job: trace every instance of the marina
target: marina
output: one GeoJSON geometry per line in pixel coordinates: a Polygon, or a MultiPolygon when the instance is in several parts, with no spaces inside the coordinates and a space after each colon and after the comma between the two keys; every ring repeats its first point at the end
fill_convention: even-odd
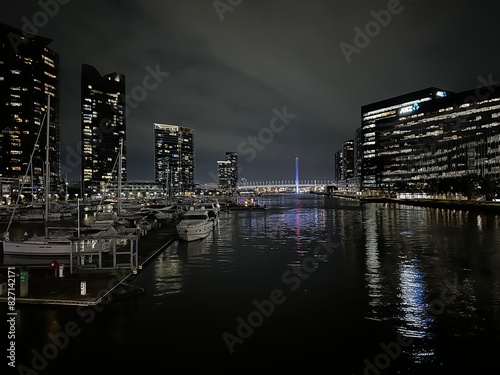
{"type": "Polygon", "coordinates": [[[498,216],[431,208],[369,203],[312,194],[262,196],[269,209],[264,211],[221,211],[218,227],[204,240],[187,242],[177,239],[173,223],[152,230],[139,238],[139,267],[136,274],[131,269],[87,270],[60,277],[47,265],[29,289],[45,302],[16,299],[19,323],[17,342],[18,364],[31,366],[33,349],[42,354],[48,339],[73,322],[82,330],[57,357],[47,361],[47,373],[62,373],[77,362],[81,371],[92,371],[97,360],[105,371],[128,371],[131,357],[143,361],[153,361],[167,352],[171,368],[184,370],[205,367],[232,370],[247,368],[256,371],[262,364],[277,361],[287,370],[308,368],[311,357],[316,368],[334,367],[340,373],[363,374],[383,351],[383,347],[402,342],[406,344],[383,372],[390,374],[448,374],[487,372],[500,348],[500,328],[498,324],[499,287],[498,216]],[[197,362],[170,361],[172,357],[181,358],[187,347],[196,354],[197,362]],[[80,283],[86,279],[87,297],[80,296],[80,283]],[[351,340],[358,342],[355,346],[344,345],[351,340]],[[299,351],[302,365],[296,365],[299,351]],[[92,355],[93,361],[80,360],[92,355]]]}
{"type": "MultiPolygon", "coordinates": [[[[113,297],[116,298],[136,294],[139,290],[127,284],[151,259],[168,246],[176,239],[175,231],[171,224],[166,223],[162,226],[158,226],[148,235],[141,236],[137,250],[137,260],[121,266],[114,264],[108,267],[98,266],[95,263],[99,258],[100,252],[85,252],[87,259],[94,255],[94,264],[86,262],[82,264],[80,260],[80,253],[74,253],[75,261],[67,257],[38,257],[32,258],[26,257],[4,256],[3,264],[0,269],[0,275],[5,276],[7,267],[16,267],[16,277],[20,278],[21,268],[25,267],[28,277],[27,282],[29,286],[25,295],[16,298],[17,303],[60,305],[96,305],[113,297]],[[83,281],[86,286],[86,291],[82,294],[81,287],[83,281]],[[55,260],[55,266],[51,263],[55,260]]],[[[7,302],[7,296],[0,296],[0,302],[7,302]]],[[[130,257],[131,252],[125,251],[126,257],[130,257]]]]}
{"type": "MultiPolygon", "coordinates": [[[[5,282],[7,269],[16,268],[16,279],[21,280],[21,271],[24,277],[23,293],[19,285],[16,301],[21,304],[70,305],[88,306],[136,295],[143,292],[141,288],[131,286],[129,282],[137,276],[148,262],[178,239],[189,242],[199,242],[207,237],[218,224],[220,206],[217,201],[184,202],[183,208],[171,206],[148,208],[138,204],[132,207],[128,213],[124,210],[120,216],[112,205],[103,205],[101,201],[83,220],[79,217],[63,222],[63,225],[49,227],[43,219],[26,223],[16,218],[17,227],[12,230],[13,234],[26,230],[23,236],[27,236],[30,227],[39,227],[30,236],[36,239],[39,232],[49,233],[48,229],[65,232],[61,238],[60,247],[64,250],[51,251],[48,243],[43,254],[16,253],[11,243],[2,242],[1,253],[3,260],[0,270],[0,285],[5,282]],[[195,230],[194,237],[184,237],[185,231],[180,229],[181,222],[198,213],[205,215],[206,221],[203,231],[195,230]]],[[[31,241],[26,239],[16,242],[27,247],[31,241]]],[[[0,294],[0,302],[7,302],[7,296],[0,294]]],[[[11,229],[12,219],[7,224],[6,230],[11,229]]],[[[52,237],[54,244],[58,241],[52,237]]]]}

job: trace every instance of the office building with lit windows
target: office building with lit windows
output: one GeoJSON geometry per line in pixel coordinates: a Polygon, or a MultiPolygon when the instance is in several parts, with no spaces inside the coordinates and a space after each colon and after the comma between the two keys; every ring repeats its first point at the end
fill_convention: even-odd
{"type": "Polygon", "coordinates": [[[22,31],[4,24],[0,24],[0,178],[18,178],[25,175],[32,177],[35,185],[43,184],[45,173],[47,122],[46,118],[48,99],[50,94],[49,159],[51,168],[50,173],[52,181],[60,178],[60,103],[59,74],[60,68],[59,55],[48,47],[53,40],[38,35],[24,34],[22,31]],[[33,152],[32,166],[29,168],[30,158],[33,152]]]}
{"type": "Polygon", "coordinates": [[[218,181],[218,188],[225,193],[233,193],[236,191],[238,182],[238,153],[234,152],[226,152],[225,156],[225,160],[217,161],[218,181]]]}
{"type": "Polygon", "coordinates": [[[186,127],[158,123],[154,123],[154,161],[155,181],[164,184],[166,193],[170,196],[193,194],[195,190],[194,175],[195,170],[194,135],[194,130],[186,127]]]}
{"type": "Polygon", "coordinates": [[[342,166],[343,167],[342,174],[342,180],[347,182],[351,180],[354,176],[354,140],[351,139],[344,142],[342,150],[342,159],[343,157],[342,166]]]}
{"type": "Polygon", "coordinates": [[[342,182],[343,170],[343,149],[336,151],[334,156],[335,170],[335,180],[337,184],[341,183],[342,182]]]}
{"type": "Polygon", "coordinates": [[[226,152],[226,159],[229,163],[229,175],[228,188],[232,191],[234,192],[237,188],[238,180],[238,153],[234,152],[226,152]]]}
{"type": "Polygon", "coordinates": [[[351,181],[354,176],[354,140],[348,140],[343,143],[342,148],[335,153],[335,180],[339,186],[347,187],[351,182],[351,181]]]}
{"type": "Polygon", "coordinates": [[[361,181],[362,152],[362,128],[358,127],[355,131],[353,142],[353,176],[351,179],[351,187],[353,191],[360,191],[361,181]]]}
{"type": "Polygon", "coordinates": [[[218,189],[222,192],[226,193],[230,190],[231,172],[231,162],[227,160],[219,160],[217,162],[218,184],[218,189]]]}
{"type": "Polygon", "coordinates": [[[87,64],[82,64],[81,77],[82,163],[82,179],[85,187],[93,187],[117,181],[120,169],[122,182],[127,180],[126,171],[127,158],[126,148],[125,75],[117,73],[113,73],[102,76],[95,67],[87,64]],[[121,166],[117,165],[121,151],[122,159],[121,166]]]}
{"type": "Polygon", "coordinates": [[[429,88],[372,104],[362,107],[361,146],[361,190],[400,190],[424,188],[429,182],[447,178],[457,178],[468,174],[482,176],[500,177],[500,86],[488,86],[482,88],[455,93],[436,88],[429,88]]]}

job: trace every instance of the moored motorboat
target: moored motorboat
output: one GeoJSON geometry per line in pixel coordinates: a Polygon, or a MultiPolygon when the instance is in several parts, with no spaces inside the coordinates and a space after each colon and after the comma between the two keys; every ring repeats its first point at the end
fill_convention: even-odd
{"type": "Polygon", "coordinates": [[[185,212],[176,226],[177,233],[180,239],[186,241],[193,241],[202,239],[208,236],[213,230],[216,224],[216,219],[210,216],[208,210],[204,209],[195,209],[193,206],[190,210],[185,212]]]}

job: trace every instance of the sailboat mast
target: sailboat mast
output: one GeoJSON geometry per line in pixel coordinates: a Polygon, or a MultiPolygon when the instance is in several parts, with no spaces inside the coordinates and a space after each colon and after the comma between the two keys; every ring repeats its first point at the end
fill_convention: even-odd
{"type": "Polygon", "coordinates": [[[166,178],[167,192],[167,204],[170,205],[171,205],[171,196],[170,198],[171,190],[171,185],[170,180],[171,176],[170,169],[170,163],[168,158],[167,160],[167,174],[166,178]]]}
{"type": "Polygon", "coordinates": [[[117,188],[118,186],[117,193],[117,214],[121,216],[121,194],[122,174],[122,162],[123,144],[123,140],[124,139],[120,138],[120,148],[119,152],[118,169],[118,175],[117,188]]]}
{"type": "Polygon", "coordinates": [[[33,207],[35,204],[34,184],[33,166],[33,164],[31,161],[30,165],[31,181],[31,203],[33,207]]]}
{"type": "Polygon", "coordinates": [[[50,94],[48,94],[47,111],[47,119],[46,140],[45,173],[45,212],[45,221],[48,222],[49,208],[49,201],[50,179],[50,164],[49,160],[50,138],[49,130],[50,128],[50,94]]]}

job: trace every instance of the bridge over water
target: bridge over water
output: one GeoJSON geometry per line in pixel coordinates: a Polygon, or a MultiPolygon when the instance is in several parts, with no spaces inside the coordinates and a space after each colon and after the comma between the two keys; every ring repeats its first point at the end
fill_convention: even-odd
{"type": "Polygon", "coordinates": [[[274,181],[243,181],[238,184],[238,189],[242,191],[249,190],[257,190],[261,191],[266,190],[297,191],[297,189],[300,191],[311,191],[309,190],[320,191],[325,190],[327,186],[330,186],[335,184],[333,180],[301,180],[297,181],[289,180],[276,180],[274,181]]]}

